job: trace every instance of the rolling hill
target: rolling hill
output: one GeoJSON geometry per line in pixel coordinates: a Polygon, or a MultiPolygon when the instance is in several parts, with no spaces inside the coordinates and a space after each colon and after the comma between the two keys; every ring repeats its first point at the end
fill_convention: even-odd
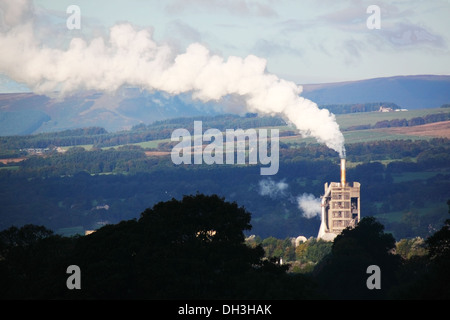
{"type": "MultiPolygon", "coordinates": [[[[148,92],[133,88],[124,88],[114,94],[108,94],[97,92],[81,92],[65,98],[51,97],[29,93],[10,93],[0,94],[0,136],[34,134],[32,133],[49,132],[88,127],[102,127],[111,132],[128,129],[135,125],[173,118],[212,115],[223,113],[223,103],[202,103],[191,98],[188,94],[173,96],[160,92],[148,92]]],[[[349,82],[304,85],[303,96],[315,102],[321,106],[332,104],[351,104],[381,102],[393,103],[403,108],[412,109],[435,108],[450,102],[450,76],[441,76],[427,75],[425,76],[402,76],[386,78],[380,78],[349,82]]]]}
{"type": "Polygon", "coordinates": [[[62,99],[57,97],[53,98],[32,93],[0,94],[0,136],[30,134],[88,127],[102,127],[111,132],[129,129],[133,126],[142,123],[151,123],[155,121],[184,116],[211,115],[217,114],[217,107],[210,104],[201,104],[194,101],[187,95],[172,96],[159,92],[150,93],[131,88],[125,88],[114,94],[106,94],[98,92],[81,92],[62,99]]]}
{"type": "Polygon", "coordinates": [[[446,75],[419,75],[415,76],[399,76],[383,78],[377,78],[357,81],[333,83],[321,84],[308,84],[303,86],[303,96],[315,102],[319,105],[336,104],[347,104],[384,101],[394,103],[403,108],[412,109],[435,108],[450,102],[450,76],[446,75]]]}

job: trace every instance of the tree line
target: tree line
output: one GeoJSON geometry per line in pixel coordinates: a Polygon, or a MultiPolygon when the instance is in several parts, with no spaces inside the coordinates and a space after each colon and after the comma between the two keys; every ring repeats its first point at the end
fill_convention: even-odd
{"type": "Polygon", "coordinates": [[[115,149],[106,149],[104,150],[96,148],[88,152],[84,148],[78,147],[73,147],[64,153],[53,152],[55,153],[45,156],[31,156],[19,164],[22,172],[30,177],[35,176],[43,177],[54,176],[73,175],[79,172],[87,172],[91,174],[110,173],[124,173],[128,172],[133,163],[147,158],[142,148],[131,146],[126,146],[115,149]]]}
{"type": "MultiPolygon", "coordinates": [[[[407,159],[406,163],[416,158],[429,157],[432,152],[438,157],[443,157],[446,159],[445,153],[449,154],[450,148],[450,139],[444,138],[434,138],[429,140],[394,140],[374,141],[346,144],[347,161],[356,162],[366,162],[380,160],[396,160],[401,161],[407,159]]],[[[337,152],[323,145],[302,142],[298,143],[292,143],[288,145],[284,143],[280,143],[280,161],[290,162],[294,161],[315,159],[328,160],[332,161],[339,158],[337,152]]]]}
{"type": "MultiPolygon", "coordinates": [[[[311,237],[307,239],[300,240],[293,238],[278,239],[272,236],[264,239],[258,236],[251,236],[246,239],[247,245],[254,247],[259,245],[265,250],[264,258],[275,260],[281,263],[287,263],[289,266],[289,272],[298,273],[307,273],[312,272],[315,266],[323,260],[326,256],[330,254],[332,248],[333,242],[326,241],[315,237],[311,237]]],[[[424,238],[420,237],[413,237],[415,238],[401,239],[395,243],[395,253],[405,260],[424,256],[428,254],[426,243],[424,238]]]]}
{"type": "MultiPolygon", "coordinates": [[[[104,128],[96,127],[73,129],[57,132],[41,133],[32,135],[14,136],[6,136],[0,137],[0,154],[8,155],[12,151],[18,153],[20,149],[29,148],[44,148],[52,146],[62,146],[93,145],[98,148],[108,147],[164,139],[170,139],[173,130],[177,128],[187,128],[192,134],[194,118],[188,117],[157,121],[149,125],[142,124],[136,125],[130,130],[114,132],[107,132],[104,128]]],[[[196,117],[195,120],[204,121],[204,130],[211,128],[217,128],[220,130],[235,128],[256,128],[266,126],[278,126],[287,124],[281,118],[273,117],[260,117],[255,114],[248,114],[244,116],[225,114],[224,115],[196,117]]]]}
{"type": "Polygon", "coordinates": [[[450,120],[450,113],[440,113],[438,114],[431,114],[421,117],[415,117],[408,120],[406,119],[401,119],[385,120],[379,121],[373,125],[368,124],[362,125],[350,126],[343,131],[365,130],[370,129],[374,129],[396,127],[409,127],[421,125],[431,123],[446,121],[450,120]]]}
{"type": "MultiPolygon", "coordinates": [[[[128,145],[114,149],[91,148],[90,152],[81,147],[73,147],[64,153],[52,152],[43,157],[37,156],[31,157],[20,163],[20,170],[34,176],[33,171],[39,171],[39,175],[70,175],[80,171],[85,171],[92,174],[105,173],[126,173],[149,172],[153,171],[155,165],[172,168],[173,164],[168,156],[149,157],[145,156],[145,150],[139,146],[128,145]]],[[[376,141],[348,144],[346,146],[349,161],[356,162],[366,162],[391,159],[396,160],[388,165],[388,172],[394,172],[400,168],[404,171],[418,171],[430,168],[444,167],[449,163],[450,147],[450,139],[442,138],[436,138],[428,140],[398,140],[376,141]]],[[[280,143],[280,162],[287,163],[309,162],[318,160],[334,162],[338,159],[337,153],[324,145],[308,143],[288,144],[280,143]]],[[[157,150],[171,151],[172,143],[161,143],[157,150]]]]}
{"type": "Polygon", "coordinates": [[[368,103],[348,104],[336,104],[322,105],[318,107],[328,109],[331,113],[336,114],[343,114],[363,112],[371,112],[378,111],[382,106],[386,108],[392,108],[393,110],[400,109],[400,108],[397,104],[389,102],[376,102],[372,103],[368,103]]]}
{"type": "Polygon", "coordinates": [[[20,228],[12,227],[0,233],[0,298],[5,299],[160,299],[328,299],[450,299],[449,279],[450,251],[448,244],[450,240],[450,219],[446,220],[443,226],[423,242],[427,253],[406,257],[395,253],[396,244],[392,235],[384,231],[384,226],[372,217],[364,217],[355,228],[343,230],[329,247],[329,252],[307,273],[288,273],[289,266],[265,257],[261,244],[248,245],[245,241],[244,231],[251,230],[251,213],[244,208],[214,195],[197,194],[159,203],[143,211],[138,219],[126,220],[116,224],[106,225],[88,236],[74,237],[62,237],[41,226],[27,225],[20,228]],[[80,289],[71,289],[67,284],[67,266],[75,265],[81,270],[80,289]],[[380,273],[376,290],[368,285],[370,275],[367,271],[369,266],[376,266],[380,273]]]}

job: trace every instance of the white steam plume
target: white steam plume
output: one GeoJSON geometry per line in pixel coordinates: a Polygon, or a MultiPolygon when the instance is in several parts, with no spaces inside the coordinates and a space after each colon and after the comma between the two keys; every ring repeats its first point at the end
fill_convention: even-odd
{"type": "Polygon", "coordinates": [[[231,56],[226,60],[219,56],[211,54],[207,48],[197,43],[191,44],[184,53],[175,56],[169,46],[157,44],[152,38],[152,33],[148,29],[137,30],[129,24],[121,24],[111,27],[108,39],[97,37],[89,42],[81,38],[73,38],[67,48],[50,48],[38,40],[34,32],[34,19],[31,2],[26,0],[14,1],[0,0],[0,71],[16,81],[26,84],[36,93],[49,94],[58,91],[62,94],[69,94],[83,89],[113,92],[125,85],[138,87],[142,89],[164,91],[170,94],[177,94],[191,92],[194,97],[203,101],[218,100],[229,95],[237,95],[243,97],[249,112],[272,115],[280,115],[295,126],[304,137],[311,136],[344,156],[344,139],[335,120],[335,116],[325,109],[319,109],[315,103],[300,96],[302,87],[266,72],[266,60],[252,55],[245,58],[231,56]]]}
{"type": "Polygon", "coordinates": [[[274,199],[278,197],[282,197],[286,196],[286,189],[288,188],[288,184],[283,181],[276,182],[269,178],[267,179],[260,180],[259,185],[259,194],[263,196],[268,196],[274,199]]]}
{"type": "Polygon", "coordinates": [[[287,192],[289,185],[283,180],[276,182],[270,178],[266,179],[260,180],[259,185],[259,194],[262,196],[268,196],[273,199],[281,198],[285,198],[288,202],[296,203],[298,207],[302,212],[302,217],[309,219],[316,217],[320,217],[322,208],[321,205],[321,198],[316,198],[313,194],[305,193],[296,197],[294,197],[291,193],[287,192]]]}
{"type": "Polygon", "coordinates": [[[313,195],[304,193],[306,194],[303,194],[297,198],[298,207],[303,211],[303,217],[310,219],[321,215],[321,198],[317,198],[313,195]]]}

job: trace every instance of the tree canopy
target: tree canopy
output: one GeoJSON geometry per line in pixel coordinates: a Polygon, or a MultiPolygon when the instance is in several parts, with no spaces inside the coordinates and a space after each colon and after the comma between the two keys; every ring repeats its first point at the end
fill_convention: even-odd
{"type": "Polygon", "coordinates": [[[400,258],[392,252],[395,247],[395,240],[392,235],[384,232],[384,226],[378,222],[372,217],[364,217],[355,228],[348,228],[343,230],[334,240],[330,254],[316,269],[316,277],[320,283],[323,291],[327,293],[331,299],[378,299],[387,298],[387,293],[390,287],[396,284],[395,274],[400,264],[400,258]],[[367,268],[372,265],[379,266],[382,272],[381,281],[381,286],[382,290],[368,290],[366,284],[366,280],[369,276],[367,273],[367,268]]]}
{"type": "MultiPolygon", "coordinates": [[[[330,250],[310,253],[318,262],[311,274],[287,273],[288,266],[279,264],[277,260],[266,256],[261,244],[246,245],[244,231],[251,230],[251,215],[246,209],[215,195],[196,194],[159,203],[143,211],[139,218],[108,225],[87,236],[63,237],[41,226],[27,225],[20,228],[12,227],[0,232],[0,299],[232,299],[416,299],[448,299],[450,295],[448,286],[450,261],[450,219],[446,220],[444,226],[425,241],[427,253],[419,256],[404,257],[395,253],[396,244],[392,235],[384,232],[384,226],[372,217],[364,217],[356,227],[344,229],[335,239],[330,250]],[[67,268],[72,265],[78,266],[81,271],[81,290],[66,287],[67,268]],[[371,289],[367,287],[368,266],[378,266],[381,271],[381,289],[371,289]]],[[[309,244],[297,253],[303,256],[308,249],[309,244]]],[[[324,250],[330,247],[323,242],[324,250]]]]}
{"type": "MultiPolygon", "coordinates": [[[[36,241],[25,247],[21,241],[3,241],[16,229],[9,229],[0,233],[1,245],[9,248],[0,262],[0,281],[3,298],[36,298],[131,299],[204,299],[304,298],[314,297],[314,287],[312,281],[303,275],[286,275],[287,268],[264,258],[264,251],[261,246],[251,247],[246,245],[243,231],[251,229],[249,212],[235,203],[229,203],[215,195],[209,196],[198,194],[194,196],[186,196],[181,200],[161,202],[143,212],[139,218],[105,226],[88,236],[72,238],[64,238],[59,236],[35,237],[36,241]],[[82,276],[82,290],[68,290],[65,286],[66,268],[70,265],[79,265],[82,276]]],[[[41,228],[35,228],[36,236],[42,233],[41,228]]]]}

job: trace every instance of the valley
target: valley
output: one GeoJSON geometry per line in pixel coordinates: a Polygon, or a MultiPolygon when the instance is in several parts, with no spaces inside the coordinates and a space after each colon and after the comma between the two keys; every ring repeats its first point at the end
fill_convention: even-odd
{"type": "MultiPolygon", "coordinates": [[[[28,223],[41,224],[63,234],[78,233],[139,216],[140,212],[158,202],[197,193],[217,194],[246,207],[252,214],[252,233],[262,237],[274,236],[280,238],[303,236],[316,236],[320,220],[304,218],[295,198],[303,194],[310,194],[320,198],[324,183],[338,180],[339,157],[336,152],[310,138],[304,138],[295,133],[294,129],[279,119],[254,116],[218,115],[211,117],[176,118],[139,126],[127,131],[110,132],[97,128],[1,138],[2,161],[0,167],[1,228],[28,223]],[[277,128],[280,133],[280,155],[279,172],[273,176],[264,177],[259,174],[259,166],[247,164],[239,165],[174,165],[169,156],[175,143],[170,140],[170,133],[178,128],[193,129],[194,120],[203,120],[204,130],[208,128],[277,128]],[[45,148],[57,145],[59,150],[40,155],[24,154],[25,147],[45,148]],[[270,194],[261,192],[261,182],[271,182],[275,186],[281,181],[288,187],[283,190],[272,189],[270,194]],[[94,209],[108,204],[108,209],[94,209]]],[[[435,114],[447,114],[447,108],[438,108],[387,113],[373,112],[337,115],[336,119],[343,130],[347,149],[348,179],[362,183],[362,216],[377,216],[398,239],[428,235],[428,226],[438,227],[446,216],[445,203],[450,196],[449,139],[441,136],[442,128],[448,125],[446,121],[409,127],[396,127],[360,130],[347,130],[355,125],[370,124],[400,118],[410,119],[435,114]],[[406,218],[412,211],[414,219],[406,218]]]]}

